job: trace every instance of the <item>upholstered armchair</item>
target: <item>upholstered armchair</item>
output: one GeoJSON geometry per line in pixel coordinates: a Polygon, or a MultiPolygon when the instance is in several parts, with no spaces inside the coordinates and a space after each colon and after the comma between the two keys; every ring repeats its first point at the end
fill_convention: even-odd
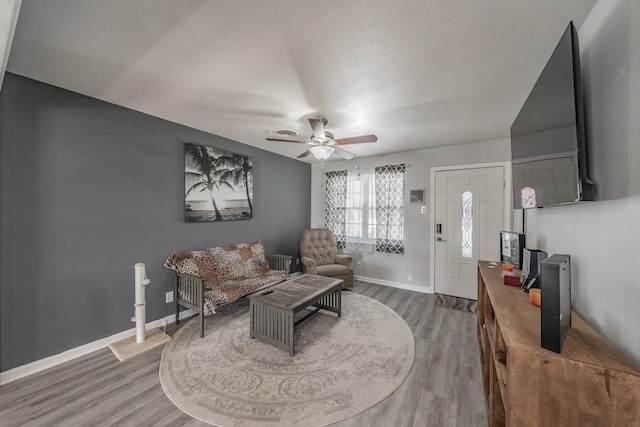
{"type": "Polygon", "coordinates": [[[332,231],[327,229],[305,229],[301,231],[300,248],[301,259],[303,266],[303,271],[306,273],[330,277],[343,280],[342,288],[344,289],[353,286],[353,271],[351,267],[352,259],[349,255],[338,254],[336,241],[332,231]]]}

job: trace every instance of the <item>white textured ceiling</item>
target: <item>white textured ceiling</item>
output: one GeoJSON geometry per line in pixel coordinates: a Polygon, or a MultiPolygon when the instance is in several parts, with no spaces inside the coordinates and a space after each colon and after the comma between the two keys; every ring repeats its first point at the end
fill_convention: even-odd
{"type": "Polygon", "coordinates": [[[275,128],[298,130],[301,140],[310,137],[309,117],[325,116],[329,121],[328,129],[338,138],[375,133],[378,143],[347,146],[358,157],[509,137],[509,128],[570,19],[580,28],[596,0],[367,0],[224,0],[208,1],[110,0],[24,0],[21,7],[7,69],[8,71],[294,158],[307,148],[301,145],[264,141],[275,128]]]}

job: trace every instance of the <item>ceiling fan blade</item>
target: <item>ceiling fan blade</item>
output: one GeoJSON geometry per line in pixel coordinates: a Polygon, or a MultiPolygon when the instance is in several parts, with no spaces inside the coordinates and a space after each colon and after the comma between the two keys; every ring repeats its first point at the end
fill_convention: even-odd
{"type": "Polygon", "coordinates": [[[354,137],[338,139],[334,140],[339,143],[337,144],[343,145],[350,144],[363,143],[376,142],[377,140],[377,136],[373,134],[370,135],[366,135],[354,137]]]}
{"type": "Polygon", "coordinates": [[[301,143],[305,144],[307,143],[306,141],[292,140],[287,139],[271,138],[266,138],[267,141],[277,141],[284,142],[297,143],[301,143]]]}
{"type": "Polygon", "coordinates": [[[353,159],[356,156],[348,151],[347,151],[336,146],[333,146],[334,150],[334,154],[335,154],[347,160],[353,159]]]}
{"type": "Polygon", "coordinates": [[[311,119],[310,117],[309,122],[312,128],[314,136],[323,140],[326,138],[325,133],[325,123],[323,120],[317,119],[311,119]]]}
{"type": "Polygon", "coordinates": [[[307,150],[298,156],[296,157],[298,158],[302,158],[306,157],[311,154],[311,150],[307,150]]]}

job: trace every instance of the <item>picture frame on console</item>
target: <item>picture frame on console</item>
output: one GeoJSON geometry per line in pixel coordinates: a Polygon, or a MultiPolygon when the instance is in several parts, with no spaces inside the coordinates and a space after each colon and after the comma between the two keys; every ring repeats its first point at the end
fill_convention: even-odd
{"type": "Polygon", "coordinates": [[[500,261],[511,264],[517,269],[522,269],[523,261],[523,255],[525,244],[525,234],[521,233],[506,231],[500,231],[500,261]]]}

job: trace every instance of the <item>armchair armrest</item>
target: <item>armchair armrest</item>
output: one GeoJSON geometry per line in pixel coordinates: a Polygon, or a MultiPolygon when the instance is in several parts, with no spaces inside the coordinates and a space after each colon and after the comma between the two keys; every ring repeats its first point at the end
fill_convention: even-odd
{"type": "Polygon", "coordinates": [[[312,258],[306,257],[302,256],[304,257],[301,257],[301,261],[303,265],[304,272],[310,274],[317,274],[316,262],[312,258]]]}
{"type": "Polygon", "coordinates": [[[345,266],[350,268],[351,266],[352,261],[352,257],[348,255],[345,255],[339,254],[335,256],[335,262],[338,264],[346,265],[345,266]]]}
{"type": "Polygon", "coordinates": [[[287,272],[287,279],[290,272],[290,268],[292,257],[287,255],[272,254],[270,255],[266,255],[267,261],[269,268],[276,270],[281,270],[287,272]]]}

